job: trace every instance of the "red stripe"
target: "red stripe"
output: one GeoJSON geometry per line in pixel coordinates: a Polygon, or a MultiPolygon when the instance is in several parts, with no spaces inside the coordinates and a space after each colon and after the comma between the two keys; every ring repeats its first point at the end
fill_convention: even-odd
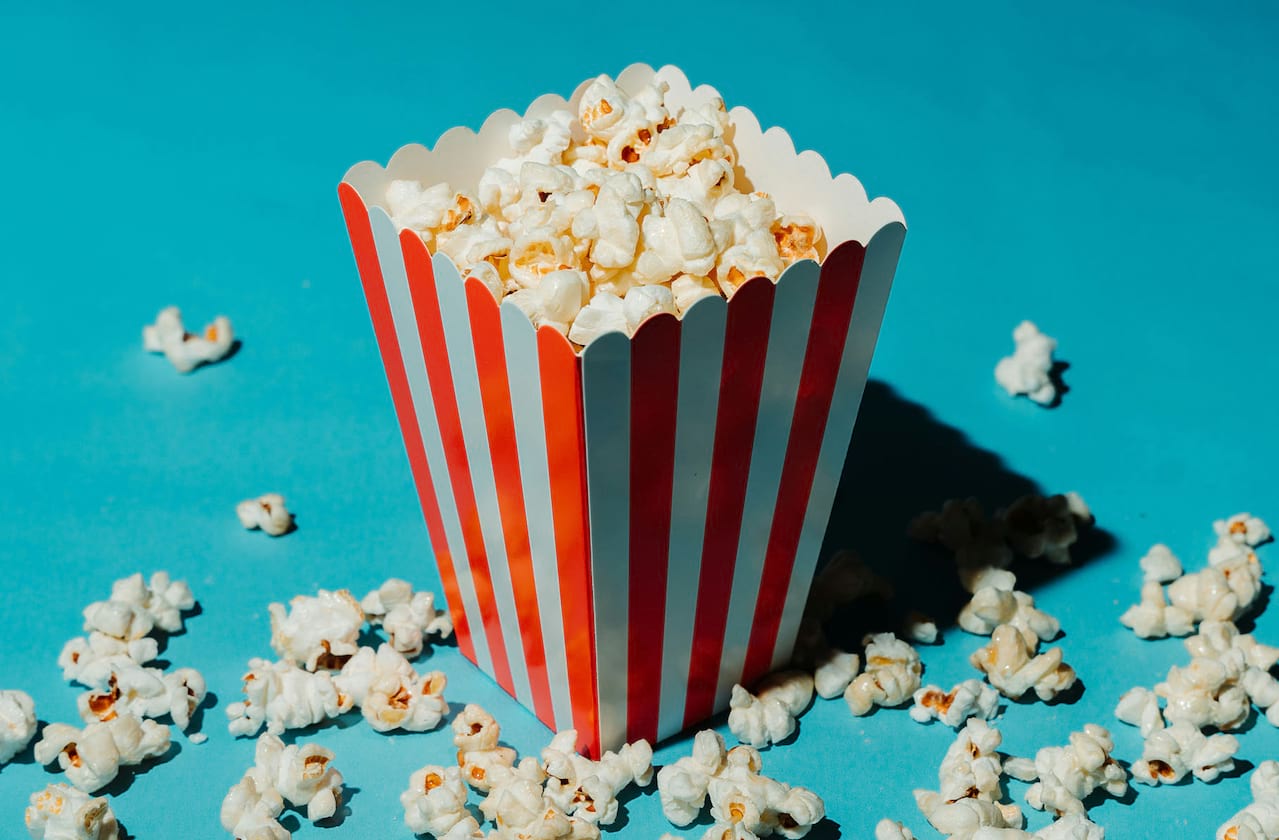
{"type": "MultiPolygon", "coordinates": [[[[470,470],[449,362],[449,352],[444,333],[431,256],[422,240],[412,230],[404,230],[400,237],[426,366],[430,382],[454,499],[456,503],[481,616],[493,662],[494,677],[500,686],[513,696],[514,688],[492,585],[470,470]]],[[[468,347],[454,348],[454,352],[468,352],[468,347]]]]}
{"type": "Polygon", "coordinates": [[[538,330],[539,365],[556,549],[573,725],[578,733],[578,748],[594,758],[600,755],[600,738],[596,684],[593,605],[590,563],[584,427],[580,360],[566,339],[549,326],[538,330]]]}
{"type": "Polygon", "coordinates": [[[367,210],[356,189],[343,182],[338,190],[352,246],[393,399],[395,408],[432,547],[436,558],[441,582],[461,651],[472,663],[476,659],[469,626],[465,612],[426,457],[420,431],[386,291],[367,210]]]}
{"type": "Polygon", "coordinates": [[[824,434],[863,267],[865,247],[851,241],[838,246],[823,263],[778,494],[769,538],[742,681],[746,685],[767,673],[771,665],[779,627],[824,434]]]}
{"type": "Polygon", "coordinates": [[[499,305],[492,294],[479,280],[472,278],[466,281],[466,293],[480,390],[507,556],[525,661],[530,682],[535,715],[551,728],[555,726],[529,538],[499,305]]]}
{"type": "Polygon", "coordinates": [[[766,278],[755,278],[739,288],[728,305],[705,529],[684,722],[689,727],[713,713],[736,557],[768,343],[775,286],[766,278]]]}
{"type": "Polygon", "coordinates": [[[657,737],[671,521],[680,344],[680,323],[673,315],[663,314],[647,321],[634,335],[631,350],[629,549],[627,720],[627,740],[643,738],[655,743],[657,737]]]}

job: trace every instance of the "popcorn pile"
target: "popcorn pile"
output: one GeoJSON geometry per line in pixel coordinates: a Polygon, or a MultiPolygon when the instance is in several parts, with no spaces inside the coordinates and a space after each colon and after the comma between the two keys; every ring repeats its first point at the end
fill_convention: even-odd
{"type": "Polygon", "coordinates": [[[198,335],[186,332],[178,307],[170,306],[160,311],[154,323],[143,327],[142,336],[144,349],[149,352],[164,354],[178,372],[187,373],[201,365],[216,362],[226,357],[231,351],[234,341],[234,336],[230,321],[224,316],[219,316],[198,335]]]}
{"type": "Polygon", "coordinates": [[[995,380],[1012,396],[1025,395],[1040,405],[1051,405],[1057,398],[1057,388],[1050,375],[1054,363],[1053,356],[1057,342],[1040,331],[1035,324],[1029,321],[1022,321],[1014,330],[1015,351],[1013,355],[1001,359],[995,369],[995,380]]]}
{"type": "Polygon", "coordinates": [[[415,833],[432,835],[443,840],[467,840],[483,836],[479,823],[467,807],[467,785],[486,795],[479,805],[482,816],[496,828],[486,836],[495,840],[598,840],[600,827],[612,824],[619,817],[619,795],[631,784],[646,786],[653,780],[652,750],[645,740],[623,746],[619,752],[607,752],[596,762],[576,753],[577,732],[570,730],[558,733],[541,753],[541,762],[529,756],[519,761],[513,748],[499,746],[500,727],[494,718],[474,703],[465,707],[452,723],[458,766],[427,765],[411,775],[408,789],[401,794],[406,824],[415,833]]]}
{"type": "Polygon", "coordinates": [[[508,135],[512,154],[486,169],[473,193],[457,192],[447,182],[427,187],[416,181],[394,180],[387,187],[386,200],[394,224],[417,232],[432,251],[448,255],[464,274],[480,279],[499,301],[508,300],[526,313],[535,326],[549,325],[580,346],[611,330],[631,334],[645,318],[663,312],[682,315],[700,298],[731,294],[749,279],[760,276],[776,279],[789,264],[802,259],[820,260],[824,254],[823,230],[811,217],[781,211],[767,194],[741,192],[729,116],[721,100],[674,112],[665,104],[666,84],[656,80],[639,91],[623,92],[607,75],[590,82],[579,102],[576,115],[565,109],[515,124],[508,135]]]}
{"type": "Polygon", "coordinates": [[[271,536],[280,536],[288,533],[294,529],[294,517],[287,509],[283,495],[269,493],[254,499],[244,500],[237,505],[236,511],[238,519],[244,528],[248,530],[259,529],[271,536]]]}
{"type": "Polygon", "coordinates": [[[785,739],[794,731],[797,717],[808,707],[814,692],[814,677],[802,671],[785,671],[770,675],[762,680],[754,695],[740,685],[735,685],[732,690],[728,723],[730,731],[740,742],[756,748],[762,748],[785,739]]]}
{"type": "Polygon", "coordinates": [[[292,835],[277,819],[287,804],[305,815],[312,823],[335,817],[342,803],[344,779],[334,765],[334,752],[316,744],[286,746],[276,735],[264,734],[258,739],[255,750],[255,763],[228,792],[222,803],[220,817],[223,827],[237,838],[259,840],[288,840],[292,835]]]}
{"type": "Polygon", "coordinates": [[[441,672],[417,673],[406,656],[420,656],[431,634],[445,638],[453,632],[448,615],[436,609],[432,593],[415,593],[407,582],[393,578],[358,602],[345,590],[319,590],[315,596],[296,596],[287,607],[278,603],[269,604],[272,628],[271,645],[280,660],[251,659],[243,683],[244,700],[227,705],[230,732],[251,737],[264,728],[273,735],[323,722],[357,707],[375,731],[425,731],[437,727],[449,709],[442,695],[447,680],[441,672]],[[390,640],[377,648],[359,646],[359,636],[366,623],[386,629],[390,640]]]}
{"type": "Polygon", "coordinates": [[[793,787],[762,775],[762,758],[757,750],[743,744],[727,750],[722,737],[712,730],[703,730],[695,736],[691,754],[661,768],[657,775],[658,791],[664,815],[676,826],[685,826],[697,819],[709,798],[713,823],[704,834],[705,840],[745,840],[777,834],[792,839],[802,837],[825,816],[824,802],[814,792],[802,787],[793,787]]]}

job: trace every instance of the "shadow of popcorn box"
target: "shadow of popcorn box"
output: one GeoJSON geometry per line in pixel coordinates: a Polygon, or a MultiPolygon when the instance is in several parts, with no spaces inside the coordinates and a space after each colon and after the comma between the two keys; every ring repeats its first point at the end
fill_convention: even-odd
{"type": "MultiPolygon", "coordinates": [[[[399,149],[385,168],[367,161],[350,169],[339,188],[340,199],[460,651],[552,729],[577,729],[580,748],[591,755],[641,737],[656,742],[727,708],[730,690],[786,663],[792,652],[905,233],[901,212],[888,198],[869,201],[860,183],[847,173],[832,177],[822,156],[798,151],[781,128],[762,129],[749,109],[729,111],[740,188],[768,192],[781,212],[806,212],[822,225],[829,248],[825,260],[793,263],[775,282],[759,276],[741,285],[729,300],[705,297],[678,319],[665,313],[645,321],[632,336],[610,332],[580,350],[549,326],[536,329],[518,307],[499,303],[478,279],[464,279],[449,257],[431,252],[414,231],[397,231],[386,210],[385,189],[394,178],[474,186],[486,166],[509,154],[508,129],[521,119],[577,106],[584,83],[570,100],[543,95],[522,116],[506,109],[490,116],[479,132],[452,128],[430,149],[416,144],[399,149]]],[[[666,101],[672,112],[719,97],[707,85],[693,89],[678,68],[634,65],[618,76],[618,87],[634,92],[656,77],[669,85],[666,101]]]]}

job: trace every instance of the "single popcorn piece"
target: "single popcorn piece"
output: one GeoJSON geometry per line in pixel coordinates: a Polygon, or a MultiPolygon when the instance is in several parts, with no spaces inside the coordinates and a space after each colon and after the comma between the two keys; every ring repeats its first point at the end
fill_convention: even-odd
{"type": "Polygon", "coordinates": [[[401,794],[400,800],[404,809],[406,826],[416,834],[427,834],[439,838],[464,836],[469,837],[479,834],[479,825],[467,808],[468,791],[458,768],[429,765],[413,773],[409,782],[409,788],[401,794]]]}
{"type": "Polygon", "coordinates": [[[0,690],[0,766],[10,761],[28,746],[34,737],[37,726],[34,702],[27,693],[17,690],[0,690]]]}
{"type": "Polygon", "coordinates": [[[1093,525],[1094,517],[1079,493],[1070,492],[1046,497],[1034,494],[1024,496],[1014,501],[1007,510],[997,514],[1004,522],[1007,541],[1016,552],[1032,559],[1045,558],[1055,565],[1068,565],[1071,561],[1068,548],[1077,541],[1080,530],[1093,525]]]}
{"type": "Polygon", "coordinates": [[[340,668],[358,649],[358,638],[366,617],[359,604],[346,589],[331,591],[321,589],[316,596],[296,596],[291,600],[287,612],[283,604],[273,603],[269,605],[272,630],[271,646],[281,657],[298,663],[310,671],[340,668]]]}
{"type": "Polygon", "coordinates": [[[1217,831],[1216,840],[1276,840],[1279,836],[1279,762],[1268,760],[1260,763],[1252,773],[1249,780],[1253,801],[1225,822],[1217,831]]]}
{"type": "Polygon", "coordinates": [[[1139,560],[1145,582],[1168,583],[1180,577],[1183,573],[1183,568],[1180,560],[1174,555],[1169,547],[1163,544],[1156,544],[1139,560]]]}
{"type": "Polygon", "coordinates": [[[330,673],[305,671],[292,662],[285,660],[275,662],[254,658],[249,661],[249,671],[243,678],[244,700],[229,704],[226,709],[231,735],[255,736],[265,725],[268,732],[277,735],[287,730],[307,727],[325,721],[353,708],[353,699],[338,690],[330,673]]]}
{"type": "Polygon", "coordinates": [[[317,744],[297,745],[285,745],[277,736],[267,733],[258,738],[255,751],[255,764],[246,775],[254,780],[259,790],[274,789],[290,805],[305,812],[308,820],[315,822],[333,817],[341,806],[343,794],[343,777],[333,764],[334,756],[333,752],[317,744]]]}
{"type": "Polygon", "coordinates": [[[1168,604],[1162,585],[1156,581],[1148,581],[1142,586],[1140,602],[1128,608],[1120,617],[1120,623],[1133,630],[1139,638],[1148,639],[1188,635],[1194,631],[1195,623],[1195,615],[1182,607],[1168,604]]]}
{"type": "Polygon", "coordinates": [[[843,694],[860,669],[860,657],[856,654],[833,649],[829,649],[817,658],[814,674],[814,686],[817,694],[824,699],[832,699],[843,694]]]}
{"type": "Polygon", "coordinates": [[[624,303],[617,295],[604,291],[595,294],[579,312],[568,334],[568,338],[576,344],[587,345],[603,334],[610,332],[628,333],[629,326],[626,317],[624,303]]]}
{"type": "Polygon", "coordinates": [[[448,680],[441,672],[435,672],[419,675],[405,657],[389,644],[383,644],[375,651],[369,647],[362,647],[344,666],[334,682],[339,693],[351,698],[375,731],[386,732],[397,730],[420,732],[438,727],[449,707],[442,694],[448,680]]]}
{"type": "Polygon", "coordinates": [[[164,354],[178,372],[187,373],[201,365],[216,362],[226,357],[231,351],[234,341],[234,336],[230,321],[224,316],[219,316],[198,335],[186,332],[178,307],[171,306],[160,311],[154,324],[145,326],[142,331],[143,347],[148,352],[164,354]]]}
{"type": "Polygon", "coordinates": [[[24,817],[27,829],[33,840],[117,840],[120,836],[117,820],[106,799],[93,797],[68,785],[59,783],[47,785],[44,789],[31,795],[24,817]]]}
{"type": "Polygon", "coordinates": [[[1127,773],[1111,756],[1114,745],[1108,729],[1094,724],[1087,724],[1082,731],[1071,733],[1068,746],[1045,747],[1037,752],[1033,765],[1033,777],[1022,771],[1022,764],[1006,764],[1009,773],[1024,781],[1038,780],[1026,791],[1026,801],[1033,809],[1049,811],[1057,816],[1084,813],[1083,801],[1098,788],[1115,797],[1120,797],[1128,790],[1127,773]]]}
{"type": "Polygon", "coordinates": [[[874,840],[916,840],[912,831],[901,823],[885,818],[876,824],[874,840]]]}
{"type": "Polygon", "coordinates": [[[220,821],[225,830],[233,834],[235,838],[253,838],[257,840],[289,840],[292,834],[277,821],[284,808],[283,797],[271,784],[259,781],[251,769],[237,784],[232,786],[224,798],[220,810],[220,821]]]}
{"type": "Polygon", "coordinates": [[[123,713],[145,718],[156,718],[168,715],[181,731],[185,731],[190,725],[192,716],[203,703],[207,694],[206,682],[198,670],[184,667],[167,674],[157,669],[141,666],[123,658],[114,668],[104,689],[86,692],[76,700],[79,712],[84,722],[107,721],[123,713]]]}
{"type": "Polygon", "coordinates": [[[382,626],[387,633],[390,646],[410,659],[415,658],[423,652],[427,638],[431,636],[447,639],[454,631],[449,613],[435,608],[435,596],[430,592],[414,592],[409,582],[398,579],[390,579],[377,589],[365,596],[360,605],[368,622],[375,626],[382,626]]]}
{"type": "Polygon", "coordinates": [[[997,838],[1009,836],[1006,831],[1002,835],[991,830],[1011,830],[1019,829],[1023,823],[1023,817],[1019,807],[1014,804],[1005,804],[967,797],[948,803],[935,792],[916,790],[914,793],[917,805],[931,825],[938,831],[952,840],[982,840],[989,837],[997,838]]]}
{"type": "Polygon", "coordinates": [[[271,536],[280,536],[288,533],[294,529],[293,515],[287,509],[284,497],[273,492],[254,499],[244,500],[237,505],[236,511],[238,519],[244,528],[248,530],[259,529],[271,536]]]}
{"type": "Polygon", "coordinates": [[[1189,774],[1202,781],[1212,782],[1223,772],[1228,772],[1234,768],[1233,756],[1238,752],[1238,740],[1232,735],[1221,733],[1206,736],[1196,726],[1180,722],[1154,732],[1145,742],[1142,758],[1131,765],[1132,776],[1135,781],[1149,785],[1176,783],[1189,774]]]}
{"type": "Polygon", "coordinates": [[[911,611],[907,616],[905,626],[905,635],[915,642],[922,644],[935,644],[939,638],[939,632],[935,621],[926,615],[917,611],[911,611]]]}
{"type": "Polygon", "coordinates": [[[1227,519],[1214,521],[1213,528],[1219,539],[1223,541],[1227,540],[1251,547],[1255,547],[1269,541],[1271,537],[1271,532],[1266,523],[1259,518],[1247,513],[1240,513],[1232,516],[1227,519]]]}
{"type": "Polygon", "coordinates": [[[57,762],[72,784],[89,794],[100,789],[115,779],[121,767],[137,765],[168,752],[170,745],[170,727],[124,713],[104,722],[90,723],[82,730],[69,725],[54,723],[45,727],[42,737],[35,745],[36,760],[45,765],[57,762]]]}
{"type": "Polygon", "coordinates": [[[1036,656],[1036,649],[1015,626],[1005,624],[996,628],[988,645],[973,652],[969,663],[986,674],[991,685],[1007,698],[1016,699],[1033,690],[1040,700],[1049,701],[1076,683],[1075,670],[1062,661],[1063,655],[1060,648],[1051,648],[1036,656]]]}
{"type": "Polygon", "coordinates": [[[913,694],[914,704],[909,712],[912,719],[920,723],[927,723],[935,719],[957,730],[970,718],[991,719],[997,713],[999,694],[994,688],[977,679],[969,679],[957,684],[948,693],[934,685],[923,686],[913,694]]]}
{"type": "Polygon", "coordinates": [[[1001,733],[981,719],[973,718],[966,722],[945,754],[939,768],[940,797],[948,803],[965,798],[972,798],[993,802],[999,798],[1003,765],[998,749],[1002,741],[1001,733]]]}
{"type": "Polygon", "coordinates": [[[1143,739],[1149,738],[1152,734],[1165,726],[1158,695],[1152,689],[1141,687],[1134,687],[1122,695],[1116,707],[1115,716],[1124,723],[1138,727],[1143,739]]]}
{"type": "Polygon", "coordinates": [[[755,748],[760,748],[782,741],[794,731],[797,717],[811,702],[815,682],[810,675],[797,671],[776,673],[765,678],[757,688],[758,696],[737,685],[733,686],[728,723],[730,730],[738,740],[755,748]]]}
{"type": "Polygon", "coordinates": [[[695,820],[705,804],[711,778],[717,775],[725,765],[727,752],[723,737],[713,730],[702,730],[695,735],[691,755],[682,757],[674,762],[661,768],[657,774],[658,791],[663,813],[670,822],[677,826],[685,826],[695,820]]]}
{"type": "Polygon", "coordinates": [[[896,706],[908,701],[919,687],[922,668],[918,653],[907,643],[898,639],[892,633],[879,633],[866,638],[865,671],[856,677],[843,694],[852,714],[860,716],[868,714],[874,706],[896,706]]]}
{"type": "Polygon", "coordinates": [[[1057,389],[1051,377],[1054,362],[1053,355],[1057,345],[1056,340],[1042,333],[1035,324],[1029,321],[1022,321],[1013,332],[1015,348],[1014,354],[1000,360],[995,369],[995,380],[1012,396],[1025,395],[1040,405],[1050,406],[1057,398],[1057,389]]]}

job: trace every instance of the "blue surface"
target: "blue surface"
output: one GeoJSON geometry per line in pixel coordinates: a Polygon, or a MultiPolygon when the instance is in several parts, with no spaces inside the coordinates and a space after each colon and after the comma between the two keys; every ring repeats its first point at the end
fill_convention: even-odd
{"type": "MultiPolygon", "coordinates": [[[[204,671],[218,699],[203,721],[210,739],[137,776],[112,806],[137,838],[216,837],[219,799],[251,760],[252,742],[227,737],[223,714],[249,656],[269,654],[266,603],[323,586],[365,591],[393,573],[438,586],[334,190],[347,166],[441,132],[636,60],[676,63],[795,137],[903,206],[910,229],[852,453],[833,538],[916,580],[950,577],[900,535],[908,515],[949,495],[975,493],[996,505],[1030,486],[1083,492],[1110,536],[1093,538],[1090,562],[1034,589],[1067,630],[1060,643],[1086,686],[1076,703],[1012,706],[1001,722],[1009,750],[1027,754],[1091,720],[1115,726],[1119,757],[1137,758],[1138,735],[1110,717],[1115,697],[1130,684],[1153,684],[1182,653],[1179,642],[1140,643],[1115,622],[1138,589],[1137,559],[1151,542],[1167,541],[1193,569],[1204,561],[1212,519],[1246,508],[1278,521],[1272,432],[1279,357],[1264,348],[1274,302],[1274,232],[1279,226],[1279,169],[1274,166],[1279,17],[1273,5],[1083,3],[1033,14],[1024,5],[876,4],[845,11],[758,3],[666,15],[649,6],[548,20],[537,3],[496,13],[466,4],[316,4],[291,12],[269,4],[138,9],[10,3],[0,14],[0,158],[7,162],[0,327],[0,660],[4,683],[33,693],[42,720],[73,720],[75,692],[54,664],[63,641],[79,632],[81,607],[131,571],[163,568],[190,580],[204,608],[163,657],[204,671]],[[139,327],[172,302],[195,324],[225,312],[245,342],[231,361],[184,378],[139,348],[139,327]],[[1071,391],[1053,412],[1003,396],[990,374],[1023,316],[1059,338],[1071,391]],[[287,495],[301,528],[280,541],[240,530],[232,509],[243,496],[276,490],[287,495]]],[[[766,770],[823,794],[831,816],[819,836],[865,838],[881,815],[897,816],[929,838],[909,790],[932,785],[950,730],[914,725],[901,710],[852,719],[841,702],[820,703],[803,718],[797,741],[766,753],[766,770]]],[[[450,755],[449,734],[378,736],[356,720],[320,731],[355,792],[342,829],[301,828],[297,836],[406,837],[397,798],[413,768],[450,755]]],[[[1246,775],[1216,783],[1140,790],[1131,806],[1107,800],[1091,811],[1114,838],[1150,836],[1155,825],[1202,837],[1248,799],[1246,775]]],[[[449,700],[489,705],[520,750],[540,747],[547,733],[448,647],[424,662],[449,673],[449,700]]],[[[55,778],[29,762],[0,768],[0,837],[18,837],[27,794],[55,778]]],[[[981,640],[955,632],[924,654],[928,679],[945,684],[972,674],[964,659],[981,640]]],[[[652,792],[631,801],[621,835],[652,839],[666,828],[652,792]]],[[[1241,758],[1252,764],[1279,755],[1279,734],[1263,721],[1242,736],[1241,758]]],[[[1257,620],[1263,639],[1279,642],[1279,609],[1257,620]]]]}

